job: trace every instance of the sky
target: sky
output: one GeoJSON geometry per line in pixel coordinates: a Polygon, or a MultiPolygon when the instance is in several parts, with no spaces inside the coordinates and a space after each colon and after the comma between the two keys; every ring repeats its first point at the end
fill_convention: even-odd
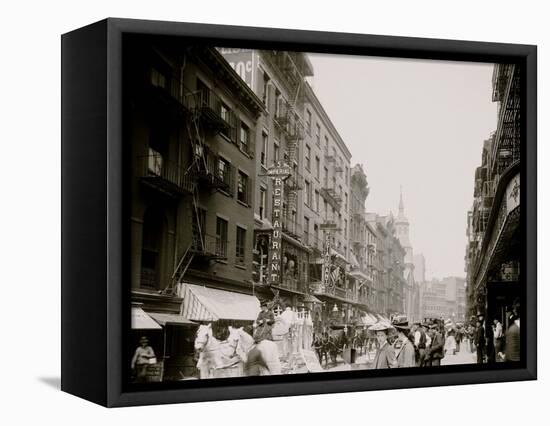
{"type": "Polygon", "coordinates": [[[410,239],[415,254],[423,253],[426,260],[426,279],[454,276],[465,277],[464,260],[466,241],[467,212],[472,206],[475,168],[480,165],[483,142],[497,127],[497,104],[491,101],[493,64],[424,60],[397,59],[318,54],[309,54],[315,74],[310,83],[336,128],[352,153],[352,165],[362,162],[371,191],[366,202],[366,211],[385,215],[391,211],[397,215],[400,190],[402,185],[405,212],[410,224],[410,239]]]}

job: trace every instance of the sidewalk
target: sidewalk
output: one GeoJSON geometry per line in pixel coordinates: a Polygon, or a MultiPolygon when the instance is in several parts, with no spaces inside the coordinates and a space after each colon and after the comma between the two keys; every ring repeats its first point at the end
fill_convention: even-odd
{"type": "Polygon", "coordinates": [[[355,370],[368,369],[375,357],[376,351],[371,351],[371,352],[357,357],[354,364],[346,364],[340,355],[337,358],[337,365],[325,369],[325,371],[342,371],[355,370]]]}
{"type": "Polygon", "coordinates": [[[442,359],[441,364],[442,366],[445,365],[471,364],[476,363],[477,358],[476,357],[476,353],[471,353],[467,348],[467,344],[461,344],[461,351],[454,355],[447,355],[442,359]]]}
{"type": "MultiPolygon", "coordinates": [[[[376,351],[371,351],[371,352],[357,357],[355,364],[346,364],[339,355],[337,359],[337,365],[326,368],[325,371],[345,371],[363,369],[368,369],[375,357],[376,351]]],[[[472,364],[476,363],[476,353],[470,353],[465,344],[461,346],[461,351],[454,355],[447,355],[442,359],[441,364],[442,366],[447,365],[472,364]]]]}

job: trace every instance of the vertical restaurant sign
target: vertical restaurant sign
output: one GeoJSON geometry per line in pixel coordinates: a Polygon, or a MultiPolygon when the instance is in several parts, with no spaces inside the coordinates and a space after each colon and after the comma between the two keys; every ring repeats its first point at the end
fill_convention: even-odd
{"type": "Polygon", "coordinates": [[[282,222],[284,182],[291,174],[291,167],[284,163],[279,161],[267,170],[267,176],[272,177],[273,187],[273,196],[272,217],[273,235],[271,241],[269,260],[269,282],[276,285],[280,284],[281,280],[282,237],[282,222]]]}
{"type": "Polygon", "coordinates": [[[252,90],[253,88],[253,73],[254,67],[253,58],[253,52],[251,49],[229,48],[218,48],[218,50],[230,65],[252,90]]]}

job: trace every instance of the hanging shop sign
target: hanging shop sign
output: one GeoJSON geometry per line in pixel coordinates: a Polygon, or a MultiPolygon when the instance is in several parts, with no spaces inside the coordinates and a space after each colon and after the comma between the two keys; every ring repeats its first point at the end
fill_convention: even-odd
{"type": "Polygon", "coordinates": [[[332,287],[331,278],[331,236],[330,232],[325,232],[324,251],[323,263],[322,276],[322,280],[325,291],[332,287]]]}
{"type": "Polygon", "coordinates": [[[519,173],[511,179],[507,186],[506,191],[506,207],[508,213],[515,209],[519,205],[520,201],[520,175],[519,173]]]}
{"type": "Polygon", "coordinates": [[[271,176],[273,183],[273,196],[272,217],[273,235],[271,241],[269,264],[269,282],[274,285],[279,285],[281,282],[282,237],[282,219],[284,188],[284,181],[290,176],[291,170],[287,164],[281,162],[277,162],[267,170],[267,176],[271,176]]]}

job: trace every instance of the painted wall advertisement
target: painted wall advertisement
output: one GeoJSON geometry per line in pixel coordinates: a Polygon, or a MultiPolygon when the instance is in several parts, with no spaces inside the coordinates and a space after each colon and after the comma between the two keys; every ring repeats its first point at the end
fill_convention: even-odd
{"type": "Polygon", "coordinates": [[[253,82],[254,58],[253,52],[251,49],[229,48],[218,48],[218,51],[222,54],[229,64],[245,82],[252,90],[253,88],[254,80],[253,82]]]}

